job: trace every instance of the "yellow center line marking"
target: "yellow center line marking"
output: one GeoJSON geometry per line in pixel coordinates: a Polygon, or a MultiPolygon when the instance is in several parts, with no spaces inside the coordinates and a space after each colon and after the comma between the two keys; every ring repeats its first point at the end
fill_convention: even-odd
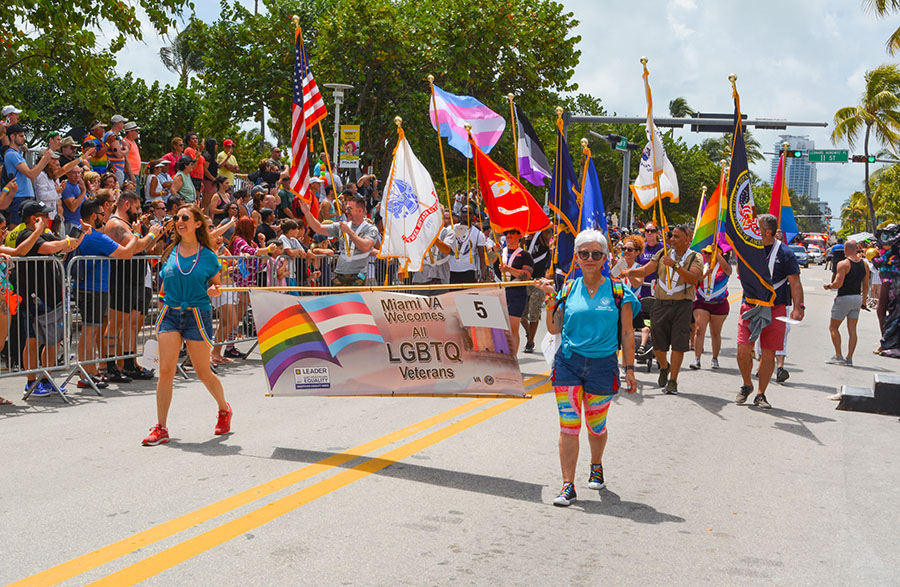
{"type": "MultiPolygon", "coordinates": [[[[119,586],[136,584],[252,530],[356,481],[370,475],[527,401],[527,399],[511,399],[503,401],[394,449],[378,457],[369,459],[353,467],[256,509],[240,517],[225,523],[111,574],[90,584],[119,586]]],[[[534,397],[552,390],[551,382],[547,381],[532,392],[534,397]]]]}
{"type": "MultiPolygon", "coordinates": [[[[152,527],[89,553],[70,560],[8,585],[8,587],[29,586],[46,586],[55,585],[195,526],[232,511],[353,460],[370,452],[377,450],[490,403],[493,399],[475,399],[401,429],[306,466],[285,475],[152,527]]],[[[528,378],[523,382],[526,387],[546,377],[542,374],[528,378]]]]}

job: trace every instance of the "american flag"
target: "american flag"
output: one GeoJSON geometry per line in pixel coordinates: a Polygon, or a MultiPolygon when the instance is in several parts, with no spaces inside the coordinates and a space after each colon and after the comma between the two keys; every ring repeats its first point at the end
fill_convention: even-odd
{"type": "MultiPolygon", "coordinates": [[[[290,184],[291,190],[306,201],[310,201],[309,186],[309,156],[306,132],[327,115],[326,107],[309,67],[303,44],[301,30],[297,28],[295,34],[295,62],[292,113],[291,147],[292,157],[290,184]]],[[[317,199],[313,198],[313,207],[317,208],[317,199]]],[[[312,214],[317,214],[315,208],[312,214]]]]}

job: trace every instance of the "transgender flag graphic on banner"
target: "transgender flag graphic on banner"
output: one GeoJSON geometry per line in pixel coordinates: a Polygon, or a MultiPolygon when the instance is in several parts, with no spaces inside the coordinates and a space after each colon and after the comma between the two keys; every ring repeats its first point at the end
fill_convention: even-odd
{"type": "Polygon", "coordinates": [[[471,132],[475,142],[484,153],[488,153],[499,140],[506,126],[506,120],[472,96],[459,96],[445,91],[434,85],[434,100],[429,100],[429,114],[433,128],[439,129],[440,136],[447,138],[449,144],[468,158],[473,157],[465,126],[466,122],[471,125],[471,132]]]}

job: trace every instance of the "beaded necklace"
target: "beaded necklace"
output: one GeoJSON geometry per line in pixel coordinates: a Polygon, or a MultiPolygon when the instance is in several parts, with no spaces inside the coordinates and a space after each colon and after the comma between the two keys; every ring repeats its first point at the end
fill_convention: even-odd
{"type": "Polygon", "coordinates": [[[194,255],[194,260],[189,270],[185,272],[181,267],[180,262],[180,252],[176,249],[176,266],[181,274],[185,276],[190,275],[198,264],[201,250],[202,246],[201,248],[198,243],[198,250],[195,256],[194,255]]]}

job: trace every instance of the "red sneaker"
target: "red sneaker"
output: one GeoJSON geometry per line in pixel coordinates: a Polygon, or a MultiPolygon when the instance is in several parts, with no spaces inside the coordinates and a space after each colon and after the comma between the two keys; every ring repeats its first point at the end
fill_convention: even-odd
{"type": "Polygon", "coordinates": [[[230,432],[231,421],[233,413],[229,403],[227,410],[219,410],[217,423],[215,429],[215,435],[223,435],[230,432]]]}
{"type": "Polygon", "coordinates": [[[164,443],[168,443],[170,439],[169,434],[167,429],[158,424],[150,429],[150,434],[142,440],[142,445],[147,446],[155,446],[164,443]]]}

